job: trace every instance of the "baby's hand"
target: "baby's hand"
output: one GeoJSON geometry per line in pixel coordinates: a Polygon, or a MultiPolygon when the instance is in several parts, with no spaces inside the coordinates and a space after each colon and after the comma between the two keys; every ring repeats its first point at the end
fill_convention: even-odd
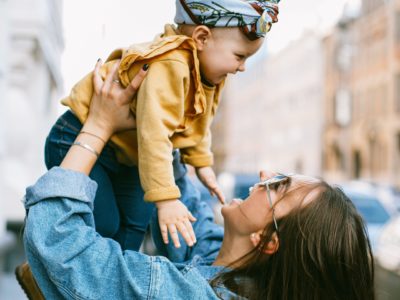
{"type": "Polygon", "coordinates": [[[222,191],[218,185],[215,174],[212,168],[210,167],[198,167],[200,168],[196,168],[196,174],[200,181],[202,182],[204,186],[208,188],[209,191],[212,196],[217,196],[218,200],[222,203],[220,204],[225,204],[225,197],[222,191]]]}
{"type": "Polygon", "coordinates": [[[156,206],[158,210],[159,225],[164,243],[168,245],[168,232],[169,232],[175,247],[179,249],[180,245],[177,230],[181,234],[188,246],[192,246],[196,241],[196,239],[191,222],[197,221],[190,212],[182,202],[177,199],[174,200],[168,200],[156,202],[156,206]]]}

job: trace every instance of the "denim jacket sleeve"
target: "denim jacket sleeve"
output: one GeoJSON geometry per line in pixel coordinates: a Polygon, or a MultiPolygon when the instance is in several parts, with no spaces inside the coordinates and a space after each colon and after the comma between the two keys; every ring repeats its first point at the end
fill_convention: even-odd
{"type": "Polygon", "coordinates": [[[133,251],[122,251],[118,243],[110,239],[103,238],[97,234],[94,228],[94,221],[91,208],[96,189],[96,183],[92,181],[86,176],[80,173],[56,167],[52,169],[38,180],[36,184],[28,188],[25,197],[25,206],[28,211],[24,236],[24,241],[28,260],[39,285],[47,299],[189,299],[216,299],[214,292],[207,282],[195,268],[186,268],[179,271],[172,262],[162,257],[152,257],[133,251]]]}

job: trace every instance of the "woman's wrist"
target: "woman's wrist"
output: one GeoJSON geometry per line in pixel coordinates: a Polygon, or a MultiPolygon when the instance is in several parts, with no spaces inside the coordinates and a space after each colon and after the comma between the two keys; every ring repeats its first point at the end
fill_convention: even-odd
{"type": "Polygon", "coordinates": [[[60,165],[63,168],[81,172],[87,175],[89,175],[93,167],[100,155],[105,145],[104,142],[97,137],[91,135],[85,134],[79,134],[73,144],[68,151],[66,155],[60,165]]]}
{"type": "Polygon", "coordinates": [[[107,143],[113,134],[113,130],[107,126],[103,124],[100,123],[102,122],[97,122],[88,118],[86,122],[84,124],[81,130],[82,133],[85,133],[98,138],[104,143],[107,143]]]}

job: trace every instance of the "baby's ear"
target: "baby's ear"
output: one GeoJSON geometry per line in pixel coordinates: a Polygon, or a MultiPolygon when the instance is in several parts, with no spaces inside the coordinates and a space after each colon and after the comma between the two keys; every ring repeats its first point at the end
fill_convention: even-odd
{"type": "Polygon", "coordinates": [[[195,42],[198,50],[202,51],[207,43],[210,39],[212,35],[211,29],[204,25],[199,25],[194,29],[192,34],[192,38],[195,42]]]}

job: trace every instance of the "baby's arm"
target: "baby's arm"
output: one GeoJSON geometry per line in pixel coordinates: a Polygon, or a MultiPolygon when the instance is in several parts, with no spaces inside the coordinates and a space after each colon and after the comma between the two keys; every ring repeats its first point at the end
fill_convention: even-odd
{"type": "Polygon", "coordinates": [[[203,184],[209,191],[212,196],[217,196],[218,200],[222,203],[220,204],[225,204],[225,197],[217,181],[216,176],[212,168],[213,167],[208,166],[206,167],[197,167],[196,170],[196,174],[199,179],[203,184]]]}
{"type": "Polygon", "coordinates": [[[168,61],[161,61],[153,62],[150,67],[146,77],[142,84],[138,94],[136,111],[137,133],[139,168],[140,180],[145,193],[144,197],[147,202],[155,202],[180,198],[181,194],[175,183],[173,172],[172,159],[173,145],[171,139],[184,118],[184,107],[186,94],[188,87],[184,86],[190,75],[190,71],[187,66],[179,62],[167,60],[168,61]]]}
{"type": "Polygon", "coordinates": [[[181,150],[182,156],[182,160],[187,163],[195,167],[197,176],[202,183],[209,191],[212,196],[217,196],[218,200],[223,204],[225,203],[225,197],[222,191],[217,182],[215,174],[211,166],[213,163],[213,155],[210,149],[211,145],[211,133],[209,128],[207,133],[203,140],[195,146],[186,148],[181,150]]]}
{"type": "Polygon", "coordinates": [[[171,138],[183,120],[185,99],[189,86],[187,86],[190,71],[187,65],[173,60],[153,62],[138,93],[136,110],[140,181],[145,192],[145,201],[154,202],[158,210],[159,224],[164,242],[168,244],[168,232],[176,248],[180,246],[178,231],[187,243],[191,247],[195,242],[195,237],[191,222],[196,221],[186,207],[178,200],[181,195],[179,189],[176,185],[173,170],[172,159],[173,146],[171,138]]]}
{"type": "Polygon", "coordinates": [[[177,263],[191,260],[194,256],[198,255],[207,260],[214,260],[220,249],[223,237],[223,227],[214,223],[214,213],[208,202],[201,201],[199,192],[188,177],[189,176],[183,176],[176,182],[180,189],[184,192],[181,201],[187,208],[193,216],[197,219],[193,226],[196,237],[196,243],[191,247],[190,247],[183,243],[179,249],[175,248],[172,243],[170,244],[164,244],[160,230],[157,214],[154,214],[151,224],[153,239],[160,254],[166,256],[172,261],[177,263]]]}

